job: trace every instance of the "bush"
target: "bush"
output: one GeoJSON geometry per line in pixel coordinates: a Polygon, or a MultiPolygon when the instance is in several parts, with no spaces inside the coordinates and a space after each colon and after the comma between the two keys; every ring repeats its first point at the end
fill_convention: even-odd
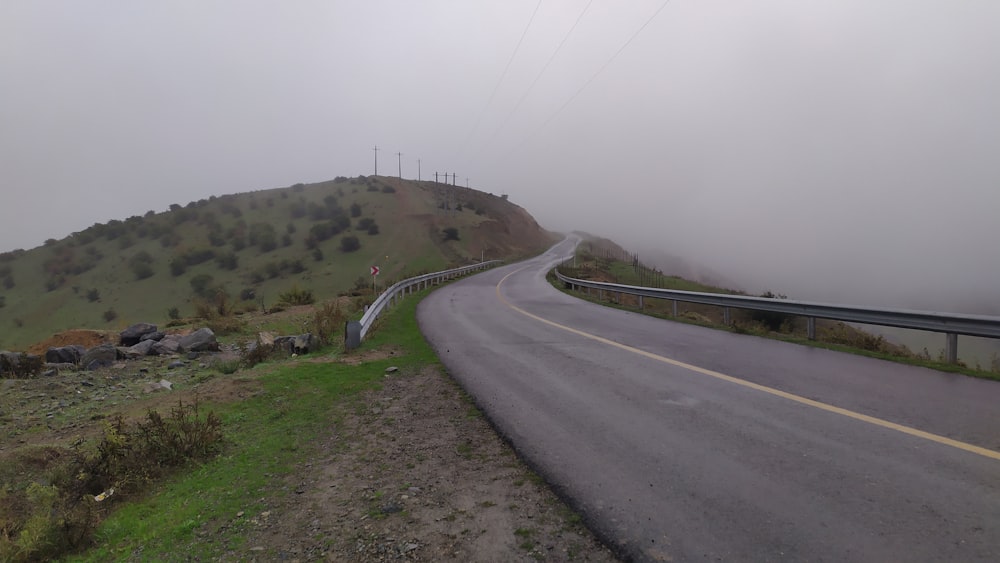
{"type": "Polygon", "coordinates": [[[178,307],[174,306],[169,308],[167,312],[168,318],[172,320],[176,320],[180,318],[180,313],[178,307]]]}
{"type": "Polygon", "coordinates": [[[107,322],[111,322],[116,319],[117,319],[118,315],[116,311],[112,308],[108,308],[102,315],[103,319],[107,322]]]}
{"type": "Polygon", "coordinates": [[[325,346],[333,343],[335,335],[341,330],[344,325],[346,320],[346,316],[340,307],[338,301],[329,301],[324,303],[316,309],[312,324],[312,332],[319,340],[321,345],[325,346]]]}
{"type": "MultiPolygon", "coordinates": [[[[783,313],[763,311],[750,311],[750,316],[753,321],[762,325],[773,331],[780,331],[784,325],[790,326],[794,321],[794,315],[783,313]]],[[[771,299],[787,299],[787,295],[775,294],[770,291],[766,291],[759,297],[771,299]]]]}
{"type": "Polygon", "coordinates": [[[311,290],[302,290],[295,286],[292,289],[279,295],[279,303],[287,306],[306,305],[314,303],[314,297],[311,290]]]}
{"type": "Polygon", "coordinates": [[[379,228],[377,225],[373,224],[368,228],[367,233],[370,235],[378,235],[380,231],[379,232],[379,228]]]}
{"type": "Polygon", "coordinates": [[[356,218],[361,216],[362,212],[362,207],[357,203],[355,202],[350,205],[350,214],[352,218],[356,218]]]}
{"type": "Polygon", "coordinates": [[[87,291],[86,296],[89,302],[96,302],[100,300],[100,293],[98,289],[92,288],[87,291]]]}
{"type": "Polygon", "coordinates": [[[354,236],[344,236],[341,240],[340,248],[342,252],[353,252],[358,250],[362,247],[358,238],[354,236]]]}
{"type": "Polygon", "coordinates": [[[444,241],[456,241],[460,240],[457,228],[452,227],[448,227],[443,230],[443,237],[444,241]]]}
{"type": "Polygon", "coordinates": [[[133,263],[130,267],[132,271],[135,276],[136,280],[141,280],[146,279],[153,276],[155,272],[149,263],[133,263]]]}
{"type": "Polygon", "coordinates": [[[387,185],[386,185],[382,187],[381,191],[384,193],[395,193],[395,188],[391,186],[387,185]]]}
{"type": "Polygon", "coordinates": [[[3,280],[3,284],[4,288],[9,289],[11,289],[15,287],[15,282],[12,276],[10,275],[6,275],[3,280]]]}
{"type": "Polygon", "coordinates": [[[196,295],[204,297],[208,294],[208,290],[210,286],[214,281],[214,277],[208,274],[198,274],[190,279],[189,283],[193,291],[196,295]]]}

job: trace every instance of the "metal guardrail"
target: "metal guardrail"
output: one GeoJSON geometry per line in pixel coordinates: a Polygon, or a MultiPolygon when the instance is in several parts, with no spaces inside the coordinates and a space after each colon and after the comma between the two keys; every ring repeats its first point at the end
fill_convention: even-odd
{"type": "Polygon", "coordinates": [[[807,317],[807,332],[810,340],[815,340],[815,319],[819,318],[876,325],[889,326],[946,333],[946,358],[949,363],[957,363],[957,335],[963,335],[996,338],[1000,338],[1000,317],[853,306],[724,294],[719,294],[673,290],[597,282],[567,277],[555,269],[555,276],[571,289],[580,288],[594,289],[598,291],[639,296],[640,308],[644,298],[673,300],[673,315],[677,316],[677,301],[718,306],[724,308],[724,323],[730,323],[729,308],[735,308],[782,313],[807,317]]]}
{"type": "Polygon", "coordinates": [[[384,291],[366,311],[360,321],[348,322],[346,333],[346,345],[348,349],[356,348],[367,334],[371,327],[383,311],[405,295],[445,281],[459,277],[475,271],[486,269],[503,262],[499,260],[492,260],[444,271],[427,274],[406,279],[396,283],[384,291]]]}

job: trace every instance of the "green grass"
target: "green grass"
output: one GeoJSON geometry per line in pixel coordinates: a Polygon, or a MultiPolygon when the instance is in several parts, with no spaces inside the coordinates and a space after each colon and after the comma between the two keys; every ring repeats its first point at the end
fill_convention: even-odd
{"type": "Polygon", "coordinates": [[[243,546],[244,531],[264,508],[261,502],[300,461],[310,456],[319,438],[334,424],[337,405],[362,391],[376,387],[390,363],[405,371],[439,363],[415,323],[415,307],[426,291],[408,298],[385,315],[381,329],[362,345],[361,351],[390,343],[404,352],[386,360],[374,361],[355,366],[343,364],[298,362],[257,366],[265,391],[252,399],[238,403],[211,407],[222,415],[228,447],[220,457],[166,483],[143,501],[124,505],[103,523],[96,534],[98,546],[82,555],[72,556],[68,561],[93,561],[126,560],[136,555],[148,560],[206,560],[243,546]],[[201,533],[213,540],[205,542],[201,533]]]}
{"type": "MultiPolygon", "coordinates": [[[[475,230],[485,220],[503,221],[521,210],[495,196],[463,188],[378,177],[377,186],[394,185],[396,192],[368,191],[365,185],[332,181],[218,197],[184,205],[178,209],[123,221],[125,234],[109,239],[108,224],[98,224],[58,241],[18,254],[8,254],[0,266],[14,280],[14,287],[0,287],[5,304],[0,311],[0,349],[20,350],[61,330],[80,328],[118,331],[135,322],[166,323],[168,310],[175,306],[183,318],[195,315],[191,279],[199,275],[212,275],[214,286],[223,286],[239,308],[264,301],[266,307],[276,304],[281,294],[295,287],[311,291],[319,302],[351,288],[358,277],[368,278],[369,266],[380,265],[379,287],[420,272],[438,271],[480,257],[480,247],[510,248],[509,237],[497,229],[475,230]],[[299,203],[320,205],[332,194],[345,211],[357,203],[362,216],[353,218],[350,230],[318,243],[324,257],[317,262],[304,241],[315,224],[327,222],[293,216],[292,206],[299,203]],[[235,270],[223,270],[213,259],[191,266],[180,276],[173,276],[169,265],[176,254],[193,249],[210,249],[218,253],[234,252],[239,262],[235,270]],[[242,228],[247,233],[258,222],[273,225],[279,245],[266,253],[253,245],[234,251],[228,232],[242,228]],[[269,263],[300,260],[306,271],[253,280],[254,271],[263,271],[269,263]],[[90,270],[67,272],[63,286],[48,290],[46,269],[92,262],[90,270]],[[153,276],[137,281],[128,261],[141,251],[151,255],[153,276]],[[477,216],[474,211],[446,212],[437,208],[446,197],[453,201],[474,202],[490,212],[477,216]],[[164,229],[180,237],[177,246],[164,247],[160,240],[137,234],[152,227],[164,229]],[[462,233],[464,245],[442,245],[440,229],[452,225],[462,233]],[[346,254],[339,249],[342,236],[358,236],[362,248],[346,254]],[[381,231],[375,236],[355,229],[360,218],[373,219],[381,231]],[[209,224],[216,222],[224,234],[222,247],[209,244],[209,224]],[[238,297],[244,289],[255,289],[255,299],[241,303],[238,297]],[[86,297],[90,289],[99,289],[100,300],[92,302],[86,297]],[[113,308],[118,318],[108,322],[101,315],[113,308]],[[124,235],[132,238],[132,245],[122,249],[124,235]],[[177,225],[182,214],[198,216],[177,225]],[[287,234],[291,240],[287,247],[281,239],[287,234]],[[238,209],[239,217],[226,210],[238,209]],[[286,234],[288,224],[295,230],[286,234]]],[[[538,247],[548,243],[545,233],[538,231],[538,247]]],[[[510,253],[500,256],[497,250],[491,258],[511,258],[510,253]]]]}

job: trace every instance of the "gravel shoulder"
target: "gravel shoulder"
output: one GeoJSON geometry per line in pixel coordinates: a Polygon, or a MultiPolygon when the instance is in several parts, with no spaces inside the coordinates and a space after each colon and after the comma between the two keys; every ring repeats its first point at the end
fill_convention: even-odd
{"type": "Polygon", "coordinates": [[[311,457],[300,464],[276,494],[264,501],[267,508],[250,528],[245,546],[250,552],[232,553],[229,560],[349,561],[616,561],[614,555],[594,538],[570,509],[518,459],[513,450],[501,440],[456,384],[437,367],[426,367],[418,373],[399,373],[386,377],[381,389],[366,393],[341,406],[335,423],[311,457]]]}

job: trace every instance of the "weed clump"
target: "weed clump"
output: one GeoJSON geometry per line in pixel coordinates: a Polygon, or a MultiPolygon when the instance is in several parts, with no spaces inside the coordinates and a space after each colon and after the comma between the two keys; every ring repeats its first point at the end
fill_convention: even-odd
{"type": "Polygon", "coordinates": [[[221,419],[212,411],[201,417],[197,403],[186,405],[179,401],[166,417],[151,409],[142,420],[130,424],[121,414],[111,418],[95,451],[88,452],[70,448],[45,450],[44,457],[50,461],[45,477],[20,488],[4,483],[0,490],[0,561],[32,561],[53,559],[89,544],[95,524],[109,511],[114,500],[125,499],[142,493],[150,484],[191,461],[208,459],[219,452],[223,439],[221,419]]]}

